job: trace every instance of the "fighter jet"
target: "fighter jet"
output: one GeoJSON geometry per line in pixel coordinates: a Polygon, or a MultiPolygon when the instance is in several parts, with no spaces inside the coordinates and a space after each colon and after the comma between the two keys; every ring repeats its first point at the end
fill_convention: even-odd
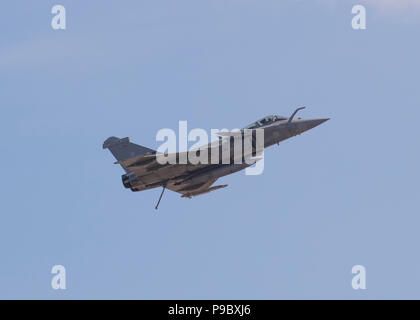
{"type": "MultiPolygon", "coordinates": [[[[247,130],[256,131],[260,129],[264,130],[263,149],[312,129],[330,119],[329,118],[315,119],[294,119],[297,112],[306,107],[300,107],[294,111],[289,118],[276,115],[267,116],[245,127],[238,132],[220,132],[219,142],[207,144],[209,159],[216,148],[221,156],[223,152],[220,152],[224,143],[229,142],[230,146],[229,158],[227,162],[220,158],[221,161],[215,164],[212,162],[193,164],[189,162],[185,163],[168,163],[162,164],[158,159],[162,154],[152,149],[132,143],[128,137],[120,139],[116,137],[110,137],[103,144],[103,149],[108,149],[117,160],[116,164],[120,164],[126,173],[122,177],[123,186],[135,192],[159,187],[163,188],[155,209],[157,209],[166,188],[179,193],[183,197],[190,198],[217,190],[226,187],[227,185],[212,186],[218,178],[237,172],[246,168],[258,161],[255,139],[256,135],[252,135],[252,150],[255,154],[255,162],[238,162],[234,157],[234,144],[230,142],[239,135],[244,139],[244,134],[247,130]]],[[[164,155],[177,159],[181,158],[181,153],[164,155]]]]}

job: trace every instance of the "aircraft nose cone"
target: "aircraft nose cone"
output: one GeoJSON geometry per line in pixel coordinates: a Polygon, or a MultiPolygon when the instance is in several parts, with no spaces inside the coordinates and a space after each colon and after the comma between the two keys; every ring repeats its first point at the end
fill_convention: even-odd
{"type": "Polygon", "coordinates": [[[307,127],[308,125],[308,129],[311,129],[329,120],[331,118],[325,118],[323,119],[318,119],[308,120],[307,127]]]}
{"type": "Polygon", "coordinates": [[[301,133],[305,131],[309,130],[329,120],[329,118],[325,118],[321,119],[310,119],[302,121],[298,126],[298,132],[301,133]]]}

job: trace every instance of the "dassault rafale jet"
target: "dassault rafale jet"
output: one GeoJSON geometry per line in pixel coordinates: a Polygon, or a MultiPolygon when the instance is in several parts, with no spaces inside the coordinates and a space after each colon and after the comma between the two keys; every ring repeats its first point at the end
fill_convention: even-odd
{"type": "MultiPolygon", "coordinates": [[[[120,139],[116,137],[110,137],[103,144],[103,148],[109,150],[117,160],[116,164],[120,164],[126,173],[122,177],[123,187],[136,191],[141,191],[159,187],[163,188],[155,209],[157,209],[166,188],[179,193],[184,197],[190,198],[217,190],[226,187],[227,185],[212,186],[218,178],[240,171],[254,164],[258,159],[251,163],[234,161],[234,143],[230,143],[228,154],[228,161],[221,161],[215,164],[212,160],[205,163],[183,163],[175,162],[162,164],[157,158],[162,154],[148,148],[130,142],[128,137],[120,139]]],[[[330,119],[329,118],[317,119],[308,119],[294,118],[298,111],[306,107],[299,107],[289,118],[276,115],[268,116],[247,126],[240,131],[228,132],[219,132],[219,141],[209,143],[207,147],[209,159],[213,150],[217,149],[218,155],[222,156],[222,145],[227,141],[232,142],[234,138],[240,136],[244,139],[244,131],[256,131],[261,128],[264,132],[264,142],[262,147],[265,148],[302,133],[315,127],[330,119]]],[[[256,134],[252,134],[252,150],[256,154],[256,134]]],[[[165,155],[179,159],[182,152],[165,155]]]]}

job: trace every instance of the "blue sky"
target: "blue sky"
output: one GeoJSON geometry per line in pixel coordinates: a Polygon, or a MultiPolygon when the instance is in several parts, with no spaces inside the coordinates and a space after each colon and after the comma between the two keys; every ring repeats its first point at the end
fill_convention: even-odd
{"type": "Polygon", "coordinates": [[[396,2],[304,0],[112,1],[9,1],[0,4],[0,82],[2,151],[0,219],[0,298],[74,299],[78,298],[179,299],[221,298],[238,299],[340,298],[359,299],[388,298],[420,298],[419,215],[419,106],[420,6],[409,0],[403,6],[393,7],[396,2]],[[179,120],[187,120],[190,128],[240,128],[268,114],[289,115],[296,107],[307,106],[301,117],[332,117],[330,121],[306,133],[266,150],[264,175],[250,177],[240,173],[220,179],[229,187],[191,200],[167,191],[157,214],[154,209],[160,189],[135,194],[123,188],[119,177],[123,172],[107,150],[102,150],[102,142],[110,136],[130,137],[133,142],[156,149],[155,135],[160,128],[177,128],[179,120]],[[352,5],[367,4],[367,30],[358,32],[351,28],[352,5]],[[63,4],[67,11],[67,29],[59,31],[50,28],[52,5],[63,4]],[[51,289],[51,268],[58,263],[67,267],[67,290],[51,289]],[[351,268],[358,263],[367,268],[367,290],[353,290],[351,268]]]}

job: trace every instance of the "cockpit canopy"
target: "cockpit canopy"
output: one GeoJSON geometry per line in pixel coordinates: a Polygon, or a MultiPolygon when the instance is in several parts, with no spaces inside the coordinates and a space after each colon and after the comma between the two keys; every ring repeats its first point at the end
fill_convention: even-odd
{"type": "Polygon", "coordinates": [[[271,115],[257,121],[245,127],[244,129],[253,129],[268,125],[269,124],[271,124],[277,121],[281,121],[289,119],[288,118],[281,116],[275,115],[271,115]]]}

